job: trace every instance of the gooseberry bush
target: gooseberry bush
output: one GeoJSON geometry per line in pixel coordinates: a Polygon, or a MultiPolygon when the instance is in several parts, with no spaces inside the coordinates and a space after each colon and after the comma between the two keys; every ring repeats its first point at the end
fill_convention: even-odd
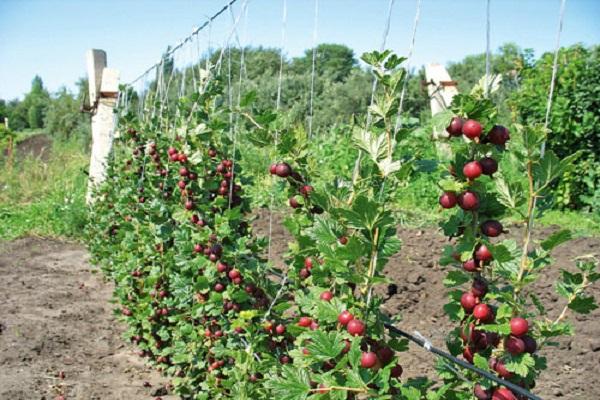
{"type": "MultiPolygon", "coordinates": [[[[419,160],[399,156],[398,149],[410,142],[410,131],[398,129],[399,99],[406,74],[402,58],[388,51],[367,53],[362,59],[371,67],[378,86],[366,120],[349,130],[356,158],[353,175],[325,182],[319,178],[321,166],[310,152],[309,139],[302,128],[287,125],[283,114],[256,108],[252,91],[244,95],[238,107],[228,103],[224,84],[209,69],[192,95],[179,98],[177,104],[167,107],[158,100],[148,101],[143,118],[121,109],[118,132],[104,183],[96,188],[87,236],[93,260],[114,283],[118,317],[127,323],[126,338],[138,346],[139,355],[171,378],[171,389],[185,399],[457,399],[512,399],[513,394],[466,370],[468,381],[444,364],[438,365],[442,382],[436,383],[424,378],[404,379],[401,353],[408,348],[408,341],[391,336],[384,327],[400,320],[382,311],[383,298],[376,294],[375,287],[388,282],[382,271],[389,259],[401,250],[393,204],[394,193],[406,185],[419,160]],[[274,162],[264,176],[270,176],[273,200],[285,192],[291,209],[283,223],[293,236],[282,267],[269,260],[270,243],[251,232],[252,212],[246,192],[255,184],[242,168],[243,154],[238,150],[253,151],[267,151],[274,162]]],[[[557,336],[572,333],[565,319],[568,311],[588,312],[596,305],[585,293],[585,288],[599,278],[592,262],[580,262],[578,274],[565,271],[556,289],[566,298],[564,312],[552,320],[530,288],[536,278],[552,261],[548,252],[571,237],[563,230],[534,245],[529,222],[520,249],[514,240],[492,241],[506,232],[499,219],[515,212],[528,222],[536,209],[533,201],[548,202],[548,185],[569,169],[576,155],[559,161],[550,151],[542,155],[538,149],[546,133],[538,127],[517,127],[523,145],[512,147],[508,130],[497,125],[494,105],[477,91],[456,97],[452,107],[453,118],[447,130],[453,138],[454,157],[447,178],[442,181],[441,208],[460,208],[441,228],[454,241],[446,249],[441,263],[453,268],[444,282],[453,289],[446,311],[458,325],[448,338],[450,352],[529,389],[546,363],[536,352],[557,336]],[[527,173],[527,186],[502,172],[508,164],[527,173]]]]}
{"type": "MultiPolygon", "coordinates": [[[[553,345],[553,338],[573,334],[572,327],[566,320],[568,311],[587,313],[597,308],[593,298],[585,293],[585,289],[599,278],[594,259],[580,260],[577,264],[578,272],[563,271],[555,290],[564,300],[564,309],[556,315],[550,315],[535,293],[535,283],[553,262],[549,252],[572,238],[569,231],[561,230],[533,243],[532,223],[552,201],[551,184],[572,168],[578,153],[560,160],[552,151],[542,151],[548,132],[541,126],[516,126],[516,139],[505,126],[497,124],[495,105],[483,96],[482,87],[476,87],[471,94],[455,96],[450,111],[454,114],[447,129],[455,154],[448,167],[448,176],[438,184],[443,191],[438,201],[443,209],[459,209],[440,225],[445,235],[455,239],[454,243],[445,247],[441,264],[451,267],[444,284],[453,289],[445,309],[450,319],[459,325],[448,335],[448,346],[453,355],[461,355],[469,363],[529,390],[534,388],[537,377],[546,367],[546,358],[539,355],[539,349],[553,345]],[[499,219],[516,214],[521,222],[522,239],[505,238],[507,232],[499,219]],[[504,171],[515,171],[526,179],[520,179],[504,171]]],[[[466,373],[474,385],[463,383],[454,370],[440,366],[441,376],[467,389],[472,386],[473,397],[482,400],[511,400],[521,398],[509,389],[466,373]]]]}

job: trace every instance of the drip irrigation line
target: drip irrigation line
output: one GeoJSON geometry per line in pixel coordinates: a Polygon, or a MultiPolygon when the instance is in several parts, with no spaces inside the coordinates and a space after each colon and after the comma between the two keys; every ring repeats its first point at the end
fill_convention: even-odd
{"type": "MultiPolygon", "coordinates": [[[[413,342],[428,351],[444,359],[476,373],[500,385],[508,388],[514,392],[533,400],[542,400],[540,397],[533,394],[527,390],[513,383],[500,378],[489,372],[481,369],[444,351],[433,346],[431,342],[427,338],[417,331],[412,334],[405,331],[388,322],[383,324],[390,334],[403,337],[413,342]]],[[[278,272],[270,270],[269,273],[283,280],[281,285],[294,284],[293,280],[278,272]]],[[[276,297],[277,299],[281,294],[281,288],[276,297]]]]}
{"type": "Polygon", "coordinates": [[[542,400],[540,397],[533,394],[527,390],[517,385],[496,376],[489,372],[476,367],[473,365],[463,360],[457,358],[448,353],[441,350],[433,346],[427,339],[417,332],[415,334],[411,334],[402,330],[391,324],[385,323],[384,325],[390,333],[401,336],[413,342],[426,349],[426,350],[462,367],[470,370],[498,384],[506,387],[515,392],[532,400],[542,400]]]}
{"type": "MultiPolygon", "coordinates": [[[[164,54],[162,58],[167,58],[189,41],[196,35],[201,31],[208,26],[218,17],[235,3],[239,0],[231,0],[216,13],[206,21],[199,27],[194,29],[192,33],[164,54]]],[[[159,61],[147,69],[141,74],[131,82],[126,84],[126,86],[131,86],[145,75],[151,71],[155,68],[157,68],[161,61],[159,61]]]]}

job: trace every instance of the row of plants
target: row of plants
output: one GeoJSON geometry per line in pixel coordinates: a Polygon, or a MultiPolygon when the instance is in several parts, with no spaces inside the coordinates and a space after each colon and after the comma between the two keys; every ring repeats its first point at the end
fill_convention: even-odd
{"type": "MultiPolygon", "coordinates": [[[[374,293],[375,286],[388,282],[382,271],[389,259],[400,251],[393,199],[417,168],[419,159],[399,156],[397,149],[411,141],[412,129],[398,129],[399,96],[406,73],[401,66],[404,59],[387,51],[364,54],[363,60],[371,66],[379,88],[365,120],[350,131],[356,156],[351,178],[320,179],[322,167],[311,153],[306,133],[272,111],[256,108],[251,91],[235,106],[227,102],[223,82],[209,74],[196,93],[179,99],[174,112],[166,113],[158,100],[143,119],[125,111],[119,121],[120,136],[115,144],[105,184],[98,186],[86,236],[95,261],[115,283],[120,317],[128,323],[127,338],[138,346],[140,354],[171,378],[174,391],[186,399],[262,398],[293,399],[485,399],[504,400],[517,398],[515,394],[476,375],[439,365],[440,383],[424,379],[402,380],[401,352],[408,350],[408,341],[390,336],[383,325],[400,321],[398,316],[388,316],[380,310],[384,299],[374,293]],[[293,236],[283,267],[276,267],[269,259],[269,242],[252,234],[249,194],[268,183],[269,197],[278,202],[283,192],[292,211],[283,223],[293,236]],[[243,169],[245,152],[267,155],[274,163],[257,183],[243,169]],[[239,146],[239,135],[243,135],[257,146],[239,146]]],[[[593,262],[581,263],[579,273],[564,272],[557,288],[567,299],[565,311],[554,321],[548,322],[541,303],[528,289],[542,268],[551,264],[549,251],[570,237],[562,231],[532,248],[528,229],[521,251],[513,241],[491,242],[504,230],[498,220],[509,210],[521,213],[527,222],[537,208],[531,203],[547,193],[548,185],[567,171],[577,155],[559,160],[550,151],[543,155],[537,150],[546,133],[538,127],[518,128],[526,153],[507,151],[508,131],[496,125],[496,109],[479,88],[470,95],[457,96],[450,113],[437,117],[444,125],[454,116],[448,132],[453,136],[465,135],[468,140],[452,139],[455,156],[447,178],[439,183],[444,192],[440,202],[443,208],[462,207],[442,228],[453,239],[441,261],[450,268],[446,282],[454,289],[446,311],[460,326],[449,336],[449,349],[474,364],[530,389],[545,362],[535,351],[549,344],[550,338],[572,332],[564,319],[568,309],[586,313],[596,307],[584,289],[600,277],[593,262]],[[510,161],[525,169],[532,179],[529,193],[503,177],[503,166],[510,161]],[[474,280],[468,292],[459,288],[474,280]]]]}

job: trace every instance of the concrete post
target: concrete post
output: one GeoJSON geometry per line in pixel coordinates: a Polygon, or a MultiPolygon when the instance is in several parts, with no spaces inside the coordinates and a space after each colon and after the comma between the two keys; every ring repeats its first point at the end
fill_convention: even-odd
{"type": "Polygon", "coordinates": [[[89,96],[92,115],[91,121],[92,125],[92,144],[87,195],[86,200],[89,205],[92,201],[92,189],[105,179],[106,166],[111,149],[114,133],[114,110],[116,106],[118,94],[119,74],[118,70],[107,68],[106,52],[94,49],[88,51],[86,56],[89,84],[89,96]]]}
{"type": "MultiPolygon", "coordinates": [[[[430,99],[430,105],[433,116],[449,107],[454,96],[458,94],[456,82],[452,81],[445,67],[441,64],[433,63],[426,65],[425,70],[428,92],[430,99]]],[[[439,154],[447,157],[451,155],[450,145],[436,139],[449,136],[445,130],[434,130],[433,137],[436,141],[436,145],[439,154]]]]}

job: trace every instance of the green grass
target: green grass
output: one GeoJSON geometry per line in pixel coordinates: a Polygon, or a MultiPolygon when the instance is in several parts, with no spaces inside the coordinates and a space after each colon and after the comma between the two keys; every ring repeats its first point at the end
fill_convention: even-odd
{"type": "Polygon", "coordinates": [[[576,236],[585,236],[600,237],[600,214],[596,214],[572,211],[565,211],[551,210],[544,214],[539,222],[543,225],[557,225],[564,229],[570,229],[576,236]]]}
{"type": "Polygon", "coordinates": [[[28,235],[36,235],[48,237],[57,237],[78,238],[86,221],[87,209],[85,203],[85,193],[87,182],[87,175],[83,172],[89,162],[89,157],[77,142],[54,142],[50,158],[45,162],[38,158],[31,157],[15,162],[12,171],[8,171],[5,165],[0,164],[4,172],[0,179],[0,240],[9,240],[28,235]]]}

